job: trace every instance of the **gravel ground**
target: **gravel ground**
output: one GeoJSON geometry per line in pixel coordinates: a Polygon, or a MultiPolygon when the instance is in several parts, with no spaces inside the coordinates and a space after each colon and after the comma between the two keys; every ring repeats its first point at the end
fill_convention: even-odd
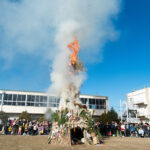
{"type": "Polygon", "coordinates": [[[17,136],[9,135],[11,136],[0,135],[0,150],[100,150],[98,149],[107,150],[150,150],[150,138],[135,138],[131,137],[127,138],[127,137],[122,138],[118,137],[114,137],[108,138],[104,140],[104,144],[102,144],[99,146],[94,146],[76,145],[71,147],[67,147],[55,145],[56,146],[48,144],[47,143],[48,136],[17,136]]]}

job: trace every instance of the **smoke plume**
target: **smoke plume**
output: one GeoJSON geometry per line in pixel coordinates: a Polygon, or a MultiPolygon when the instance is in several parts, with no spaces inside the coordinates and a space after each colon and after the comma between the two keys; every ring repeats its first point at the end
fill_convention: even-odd
{"type": "Polygon", "coordinates": [[[26,54],[33,54],[38,56],[42,56],[43,59],[47,59],[52,60],[52,70],[50,76],[52,83],[53,84],[49,87],[49,91],[54,93],[55,92],[58,96],[61,92],[61,96],[66,98],[68,93],[67,88],[68,83],[73,82],[76,86],[78,90],[85,79],[85,74],[81,73],[76,76],[68,74],[68,64],[70,52],[67,46],[73,39],[75,34],[78,38],[81,49],[82,58],[89,61],[97,58],[101,52],[103,45],[109,40],[115,40],[119,33],[115,29],[112,20],[113,19],[117,18],[117,15],[120,9],[121,0],[41,0],[1,0],[0,3],[0,57],[11,61],[14,57],[20,53],[26,54]],[[93,47],[100,47],[96,49],[93,47]]]}

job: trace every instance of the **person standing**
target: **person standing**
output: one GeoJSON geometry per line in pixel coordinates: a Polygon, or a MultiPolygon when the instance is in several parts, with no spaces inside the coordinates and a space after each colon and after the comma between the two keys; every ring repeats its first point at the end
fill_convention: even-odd
{"type": "Polygon", "coordinates": [[[8,128],[8,135],[11,135],[12,129],[11,124],[8,128]]]}
{"type": "Polygon", "coordinates": [[[128,122],[125,124],[125,133],[127,137],[130,136],[130,126],[128,122]]]}
{"type": "Polygon", "coordinates": [[[18,131],[18,135],[21,135],[22,131],[22,126],[20,124],[18,131]]]}
{"type": "Polygon", "coordinates": [[[37,135],[38,127],[36,123],[35,123],[33,127],[33,135],[37,135]]]}
{"type": "Polygon", "coordinates": [[[28,122],[26,122],[24,128],[24,135],[27,135],[28,133],[28,122]]]}
{"type": "Polygon", "coordinates": [[[121,135],[123,138],[125,135],[125,124],[123,122],[120,127],[121,135]]]}

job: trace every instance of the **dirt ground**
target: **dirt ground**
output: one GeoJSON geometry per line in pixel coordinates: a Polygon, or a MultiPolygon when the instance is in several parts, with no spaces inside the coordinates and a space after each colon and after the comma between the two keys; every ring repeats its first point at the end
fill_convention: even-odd
{"type": "Polygon", "coordinates": [[[150,150],[150,138],[135,138],[131,137],[127,138],[127,137],[122,138],[118,137],[114,137],[108,138],[104,140],[104,144],[102,144],[99,146],[93,146],[77,145],[70,147],[66,147],[55,145],[56,146],[48,144],[47,143],[48,136],[17,136],[9,135],[11,136],[0,135],[0,150],[100,150],[98,149],[107,150],[142,150],[150,150]]]}

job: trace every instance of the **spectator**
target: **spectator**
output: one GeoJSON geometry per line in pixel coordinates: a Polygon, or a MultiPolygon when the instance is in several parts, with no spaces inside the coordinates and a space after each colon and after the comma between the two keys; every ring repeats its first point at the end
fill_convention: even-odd
{"type": "Polygon", "coordinates": [[[122,123],[120,129],[122,138],[123,137],[125,136],[125,125],[126,124],[122,123]]]}
{"type": "Polygon", "coordinates": [[[144,138],[144,131],[141,126],[138,131],[139,136],[144,138]]]}
{"type": "Polygon", "coordinates": [[[8,128],[8,135],[11,135],[12,129],[11,124],[8,128]]]}
{"type": "Polygon", "coordinates": [[[126,121],[125,128],[125,133],[127,137],[130,136],[130,124],[127,122],[126,121]]]}
{"type": "Polygon", "coordinates": [[[24,135],[27,135],[28,133],[28,122],[26,122],[24,128],[24,135]]]}
{"type": "Polygon", "coordinates": [[[18,135],[21,135],[22,133],[22,126],[20,125],[19,124],[18,135]]]}
{"type": "Polygon", "coordinates": [[[33,135],[37,135],[38,133],[38,127],[36,123],[34,123],[33,128],[33,135]]]}

